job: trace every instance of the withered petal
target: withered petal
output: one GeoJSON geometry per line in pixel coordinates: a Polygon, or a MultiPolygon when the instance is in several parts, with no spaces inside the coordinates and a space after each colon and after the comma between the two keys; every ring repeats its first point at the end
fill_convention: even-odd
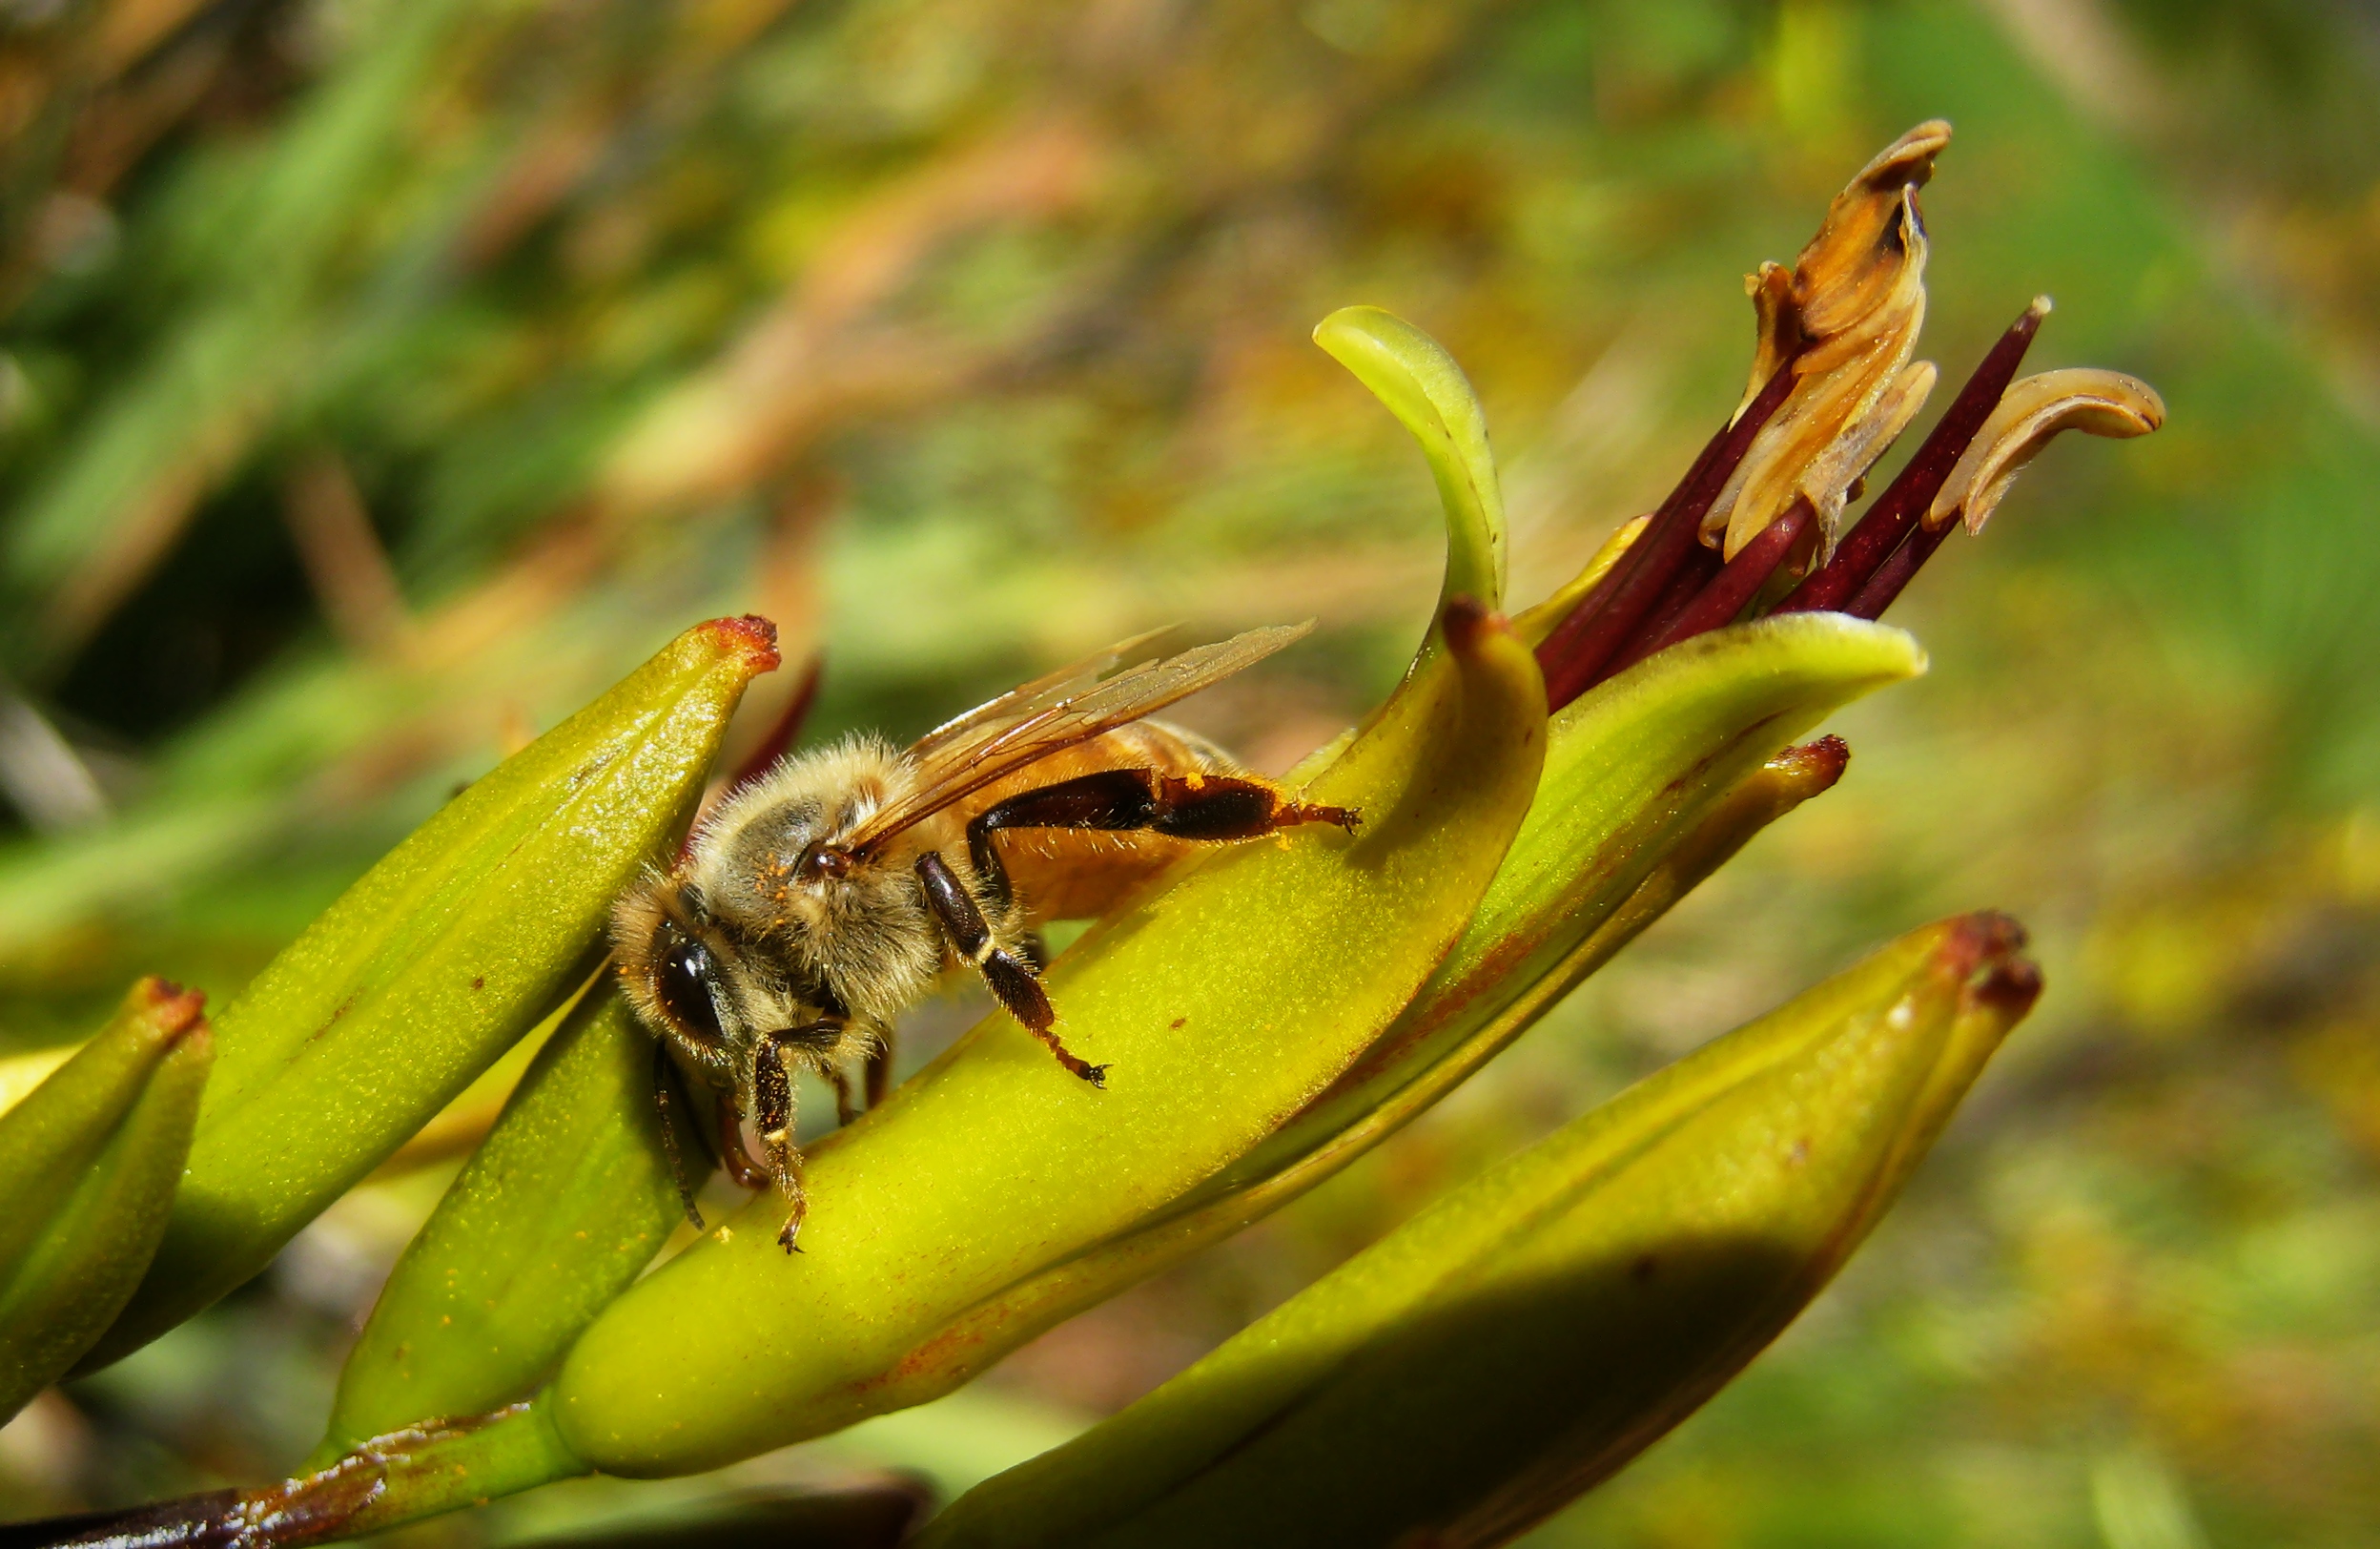
{"type": "Polygon", "coordinates": [[[1874,267],[1896,258],[1913,237],[1921,243],[1925,236],[1911,193],[1931,179],[1934,159],[1949,143],[1951,133],[1948,123],[1933,119],[1907,132],[1868,163],[1833,200],[1818,232],[1796,258],[1794,299],[1802,311],[1802,326],[1814,337],[1824,337],[1855,320],[1860,309],[1840,292],[1847,286],[1857,291],[1874,267]]]}
{"type": "MultiPolygon", "coordinates": [[[[1882,458],[1923,407],[1939,379],[1936,365],[1920,360],[1907,364],[1889,381],[1869,410],[1810,462],[1799,483],[1799,491],[1813,502],[1822,535],[1819,563],[1832,554],[1852,486],[1882,458]]],[[[1729,552],[1741,546],[1731,535],[1729,552]]]]}
{"type": "Polygon", "coordinates": [[[2098,368],[2069,368],[2032,375],[2012,384],[1957,465],[1928,510],[1924,525],[1936,530],[1961,515],[1970,533],[1980,531],[2019,473],[2058,433],[2073,428],[2102,437],[2129,438],[2152,432],[2163,424],[2166,411],[2161,396],[2146,383],[2124,374],[2098,368]]]}
{"type": "Polygon", "coordinates": [[[1755,309],[1756,330],[1755,354],[1747,386],[1731,423],[1744,412],[1777,371],[1793,361],[1804,341],[1797,312],[1792,298],[1793,270],[1772,260],[1763,261],[1756,272],[1745,278],[1745,289],[1755,309]]]}
{"type": "Polygon", "coordinates": [[[1907,371],[1925,312],[1924,272],[1929,246],[1915,196],[1949,138],[1948,125],[1931,120],[1907,133],[1871,161],[1833,201],[1825,220],[1790,272],[1771,262],[1746,279],[1759,326],[1751,393],[1788,361],[1797,377],[1791,398],[1759,436],[1702,523],[1701,537],[1732,556],[1800,496],[1811,498],[1831,546],[1844,492],[1907,423],[1924,396],[1907,371]]]}

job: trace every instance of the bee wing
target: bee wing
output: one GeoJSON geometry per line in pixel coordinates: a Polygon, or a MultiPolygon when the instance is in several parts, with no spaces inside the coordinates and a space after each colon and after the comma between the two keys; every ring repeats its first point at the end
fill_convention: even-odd
{"type": "Polygon", "coordinates": [[[1088,689],[1120,667],[1141,663],[1157,655],[1152,644],[1174,632],[1180,626],[1166,626],[1127,639],[1092,655],[1020,685],[931,730],[910,747],[909,756],[923,768],[967,739],[980,740],[985,733],[1088,689]]]}
{"type": "Polygon", "coordinates": [[[872,815],[843,841],[845,849],[861,855],[918,821],[1040,758],[1147,715],[1242,670],[1310,632],[1312,620],[1300,625],[1264,627],[1166,657],[1136,660],[1156,634],[1138,636],[1091,658],[1023,685],[931,732],[909,751],[918,776],[911,795],[872,815]]]}

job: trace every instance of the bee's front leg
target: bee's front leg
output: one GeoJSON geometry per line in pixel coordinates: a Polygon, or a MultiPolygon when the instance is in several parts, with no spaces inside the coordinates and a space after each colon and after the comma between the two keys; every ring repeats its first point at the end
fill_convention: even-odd
{"type": "Polygon", "coordinates": [[[776,1186],[789,1200],[789,1213],[776,1240],[789,1254],[801,1251],[797,1240],[809,1205],[803,1175],[802,1156],[798,1148],[789,1145],[771,1154],[771,1162],[776,1170],[776,1186]]]}
{"type": "Polygon", "coordinates": [[[848,1087],[841,1070],[820,1064],[820,1051],[833,1047],[841,1039],[845,1024],[839,1020],[828,1020],[772,1033],[755,1056],[753,1075],[754,1116],[767,1161],[768,1175],[790,1202],[790,1214],[777,1239],[789,1253],[799,1250],[796,1240],[808,1208],[800,1151],[795,1142],[797,1108],[793,1077],[796,1066],[805,1063],[822,1069],[836,1084],[840,1105],[848,1107],[848,1087]]]}

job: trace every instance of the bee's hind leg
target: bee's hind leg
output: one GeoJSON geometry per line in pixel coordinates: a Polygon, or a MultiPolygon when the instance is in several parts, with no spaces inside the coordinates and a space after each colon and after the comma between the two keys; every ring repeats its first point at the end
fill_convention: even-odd
{"type": "Polygon", "coordinates": [[[1049,1048],[1065,1069],[1097,1086],[1103,1086],[1108,1065],[1088,1064],[1069,1051],[1054,1031],[1055,1013],[1033,964],[998,945],[980,909],[938,853],[930,850],[918,858],[914,868],[928,909],[959,957],[975,967],[1001,1005],[1049,1048]]]}
{"type": "Polygon", "coordinates": [[[866,1106],[872,1110],[882,1104],[889,1092],[892,1071],[892,1034],[889,1028],[879,1028],[865,1062],[863,1085],[866,1106]]]}
{"type": "Polygon", "coordinates": [[[1174,774],[1156,768],[1114,768],[1057,782],[1012,796],[979,813],[967,826],[969,857],[976,871],[1004,901],[1010,885],[993,836],[1003,830],[1034,828],[1110,832],[1145,831],[1173,838],[1204,842],[1247,841],[1295,826],[1323,822],[1353,833],[1362,821],[1356,809],[1304,803],[1283,789],[1257,776],[1221,774],[1174,774]]]}

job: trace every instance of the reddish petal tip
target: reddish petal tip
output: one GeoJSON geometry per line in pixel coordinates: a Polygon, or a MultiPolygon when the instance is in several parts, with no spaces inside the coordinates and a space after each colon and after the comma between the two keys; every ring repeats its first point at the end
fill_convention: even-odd
{"type": "Polygon", "coordinates": [[[722,650],[741,657],[755,674],[773,671],[782,661],[776,645],[777,631],[773,622],[764,617],[749,614],[737,617],[714,619],[697,627],[698,630],[711,637],[722,650]]]}
{"type": "Polygon", "coordinates": [[[178,1036],[202,1022],[205,997],[202,992],[187,989],[179,983],[151,975],[139,981],[134,992],[142,1013],[158,1031],[169,1036],[178,1036]]]}
{"type": "Polygon", "coordinates": [[[1836,783],[1846,770],[1851,754],[1848,743],[1840,736],[1830,734],[1805,744],[1789,746],[1770,760],[1771,767],[1786,774],[1812,795],[1822,793],[1836,783]]]}
{"type": "Polygon", "coordinates": [[[2026,959],[2016,958],[1990,967],[1967,992],[1975,1002],[1990,1006],[2012,1022],[2027,1014],[2038,1000],[2043,986],[2042,975],[2037,964],[2026,959]]]}
{"type": "Polygon", "coordinates": [[[1999,911],[1982,911],[1958,919],[1944,952],[1951,965],[1967,982],[1966,994],[1970,1002],[1993,1007],[2013,1019],[2028,1011],[2041,991],[2042,978],[2038,965],[2019,955],[2030,938],[2020,921],[1999,911]]]}

